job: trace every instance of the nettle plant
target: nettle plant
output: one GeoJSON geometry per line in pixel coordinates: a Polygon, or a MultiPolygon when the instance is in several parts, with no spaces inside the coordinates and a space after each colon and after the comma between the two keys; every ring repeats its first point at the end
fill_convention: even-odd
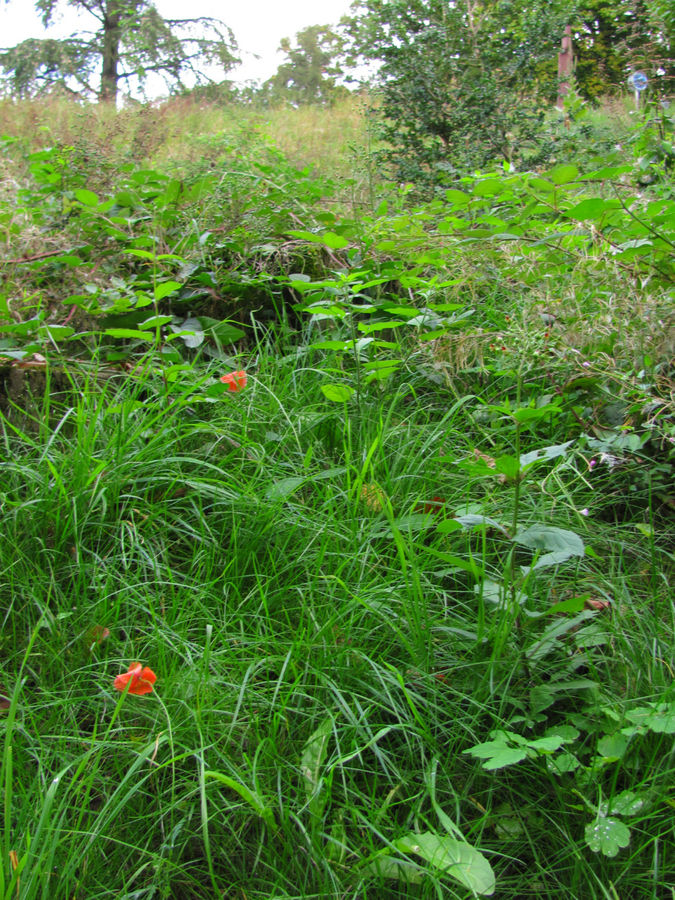
{"type": "MultiPolygon", "coordinates": [[[[331,272],[331,277],[316,280],[302,273],[289,274],[287,284],[303,299],[294,305],[295,311],[310,316],[309,331],[320,331],[321,339],[310,342],[311,349],[328,351],[351,359],[353,384],[342,382],[322,385],[322,391],[329,401],[344,402],[356,394],[358,400],[365,385],[386,380],[400,370],[417,343],[432,341],[463,325],[475,311],[462,303],[446,301],[444,291],[458,280],[444,278],[442,272],[426,273],[428,260],[421,257],[416,266],[362,260],[360,251],[351,250],[348,255],[346,268],[331,272]],[[406,303],[394,290],[395,285],[397,291],[406,291],[411,299],[406,303]]],[[[349,238],[334,232],[315,234],[294,231],[293,236],[312,243],[317,243],[331,250],[344,250],[350,246],[349,238]]]]}

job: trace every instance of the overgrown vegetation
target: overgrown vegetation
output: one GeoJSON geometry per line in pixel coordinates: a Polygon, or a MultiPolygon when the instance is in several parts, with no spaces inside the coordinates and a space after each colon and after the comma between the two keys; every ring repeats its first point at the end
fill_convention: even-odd
{"type": "Polygon", "coordinates": [[[467,175],[423,203],[407,185],[389,185],[375,177],[365,121],[347,102],[329,111],[286,110],[275,140],[252,109],[238,125],[222,113],[182,103],[121,113],[38,103],[3,107],[0,349],[3,522],[0,759],[3,813],[0,897],[178,897],[498,897],[668,898],[675,878],[673,807],[675,713],[672,516],[675,433],[673,398],[674,222],[671,121],[663,110],[611,120],[598,113],[560,132],[556,164],[520,172],[509,166],[467,175]],[[144,697],[115,678],[138,662],[158,676],[144,697]]]}

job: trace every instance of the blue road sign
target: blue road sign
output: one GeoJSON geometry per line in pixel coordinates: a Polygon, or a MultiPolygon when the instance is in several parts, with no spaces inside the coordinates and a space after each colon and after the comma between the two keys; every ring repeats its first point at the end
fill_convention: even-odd
{"type": "Polygon", "coordinates": [[[646,89],[648,82],[648,78],[644,72],[640,71],[636,71],[629,77],[628,82],[633,89],[639,93],[646,89]]]}

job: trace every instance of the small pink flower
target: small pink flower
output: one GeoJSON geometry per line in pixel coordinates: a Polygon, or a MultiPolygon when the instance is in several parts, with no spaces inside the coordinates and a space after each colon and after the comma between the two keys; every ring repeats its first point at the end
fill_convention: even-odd
{"type": "Polygon", "coordinates": [[[588,466],[589,470],[593,470],[596,466],[597,465],[597,461],[594,457],[588,461],[588,466]]]}
{"type": "Polygon", "coordinates": [[[238,392],[244,389],[247,383],[247,374],[243,369],[225,374],[219,378],[221,382],[228,385],[228,390],[231,392],[238,392]]]}

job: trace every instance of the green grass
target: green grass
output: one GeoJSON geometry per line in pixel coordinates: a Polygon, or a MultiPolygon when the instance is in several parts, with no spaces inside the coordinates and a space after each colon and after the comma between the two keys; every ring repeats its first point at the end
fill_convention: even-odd
{"type": "MultiPolygon", "coordinates": [[[[554,460],[521,486],[517,518],[524,526],[542,522],[577,531],[593,554],[536,573],[522,608],[508,587],[530,555],[491,529],[442,533],[437,524],[470,509],[509,524],[514,514],[515,486],[469,475],[460,464],[484,438],[473,414],[485,396],[457,400],[410,368],[385,389],[366,391],[358,408],[328,403],[318,389],[322,374],[311,361],[279,357],[260,344],[245,392],[208,398],[205,389],[219,371],[196,368],[166,388],[155,375],[96,380],[84,370],[71,370],[72,390],[35,408],[33,420],[12,412],[3,421],[4,480],[2,680],[13,704],[3,715],[3,897],[212,897],[281,898],[470,896],[453,879],[409,854],[419,885],[378,877],[367,864],[411,831],[445,833],[438,809],[493,863],[499,897],[668,897],[675,867],[672,834],[673,737],[648,730],[633,736],[622,758],[592,769],[597,740],[630,724],[624,716],[634,707],[672,700],[673,610],[668,590],[674,558],[663,531],[646,541],[629,520],[620,528],[576,509],[589,502],[585,458],[577,453],[554,460]],[[520,732],[529,739],[570,720],[580,727],[577,777],[553,774],[542,756],[491,773],[464,751],[488,739],[493,728],[520,732]],[[590,852],[583,839],[590,806],[629,787],[645,801],[632,825],[631,846],[613,858],[590,852]],[[155,694],[139,697],[114,692],[113,678],[138,659],[158,674],[155,694]],[[586,594],[611,600],[607,610],[536,618],[555,602],[586,594]],[[439,513],[416,511],[434,496],[445,498],[439,513]],[[490,603],[488,583],[505,585],[501,604],[490,603]],[[109,628],[111,637],[98,643],[96,627],[109,628]],[[12,875],[10,851],[16,851],[20,868],[12,875]]],[[[537,432],[520,434],[523,451],[551,442],[553,425],[543,423],[537,432]]]]}
{"type": "Polygon", "coordinates": [[[648,197],[624,181],[611,188],[638,211],[602,209],[565,237],[578,202],[607,191],[573,173],[467,179],[455,193],[419,206],[372,178],[371,149],[357,109],[272,111],[202,109],[182,102],[123,112],[51,102],[0,105],[0,120],[17,140],[4,142],[0,220],[7,263],[0,298],[1,597],[0,672],[0,900],[46,898],[460,898],[489,894],[493,874],[496,898],[673,899],[675,772],[673,471],[672,308],[668,184],[659,179],[648,197]],[[205,317],[200,348],[182,347],[165,319],[139,334],[146,318],[164,314],[205,317]],[[119,694],[113,680],[137,661],[153,669],[158,681],[149,695],[119,694]],[[436,335],[407,321],[421,310],[450,317],[436,335]],[[247,388],[231,394],[218,378],[240,368],[248,372],[247,388]],[[207,324],[232,318],[243,327],[232,334],[207,324]],[[352,345],[372,324],[379,343],[352,345]],[[292,274],[318,281],[311,293],[292,274]],[[128,341],[106,328],[132,328],[128,341]]]}

